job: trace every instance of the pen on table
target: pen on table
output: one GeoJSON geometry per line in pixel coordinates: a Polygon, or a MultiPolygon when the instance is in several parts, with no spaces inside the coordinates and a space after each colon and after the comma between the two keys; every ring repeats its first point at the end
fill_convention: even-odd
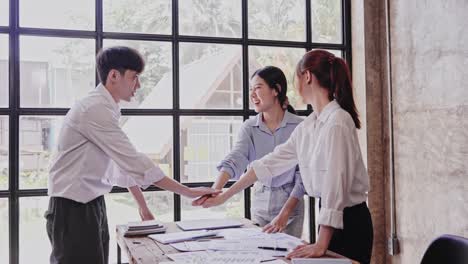
{"type": "Polygon", "coordinates": [[[268,250],[283,251],[288,251],[288,249],[287,248],[275,247],[268,247],[260,246],[257,248],[262,249],[268,250]]]}
{"type": "Polygon", "coordinates": [[[277,260],[277,258],[273,258],[271,259],[261,260],[260,263],[268,262],[277,260]]]}

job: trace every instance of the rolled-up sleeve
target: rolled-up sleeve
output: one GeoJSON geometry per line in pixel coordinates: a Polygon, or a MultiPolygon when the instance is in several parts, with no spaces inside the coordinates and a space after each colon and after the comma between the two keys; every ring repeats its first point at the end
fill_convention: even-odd
{"type": "Polygon", "coordinates": [[[304,188],[300,172],[298,167],[296,167],[296,169],[294,181],[294,186],[290,194],[290,197],[293,197],[298,199],[302,199],[305,193],[305,188],[304,188]]]}
{"type": "Polygon", "coordinates": [[[88,139],[99,147],[103,152],[107,154],[114,163],[116,167],[112,168],[112,172],[116,174],[109,178],[113,184],[123,187],[140,186],[147,186],[162,179],[166,176],[158,166],[148,157],[144,154],[137,151],[121,128],[118,123],[118,119],[111,109],[100,107],[97,109],[89,109],[85,119],[82,124],[82,131],[88,139]]]}
{"type": "Polygon", "coordinates": [[[238,134],[236,142],[233,148],[229,154],[217,165],[217,170],[226,172],[230,175],[231,179],[238,180],[243,173],[246,169],[250,161],[249,156],[249,150],[253,145],[252,140],[248,132],[249,127],[245,122],[241,127],[238,134]]]}
{"type": "Polygon", "coordinates": [[[278,176],[297,165],[298,161],[295,142],[295,137],[297,136],[297,132],[300,126],[298,126],[293,132],[288,140],[284,143],[275,147],[273,151],[262,158],[258,160],[252,162],[251,166],[255,172],[258,179],[266,185],[271,185],[272,177],[278,176]]]}
{"type": "Polygon", "coordinates": [[[352,139],[351,137],[352,133],[347,127],[336,125],[330,128],[325,146],[325,151],[326,159],[330,161],[323,178],[323,186],[321,194],[321,203],[322,207],[320,213],[319,213],[318,224],[332,227],[338,229],[343,229],[343,212],[345,205],[345,195],[350,191],[352,167],[354,163],[353,159],[356,158],[353,152],[352,139]]]}

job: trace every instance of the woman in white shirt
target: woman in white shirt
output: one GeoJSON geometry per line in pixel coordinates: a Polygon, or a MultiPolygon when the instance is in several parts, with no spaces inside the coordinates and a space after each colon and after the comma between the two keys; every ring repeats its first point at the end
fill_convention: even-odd
{"type": "Polygon", "coordinates": [[[304,102],[312,105],[314,112],[298,125],[288,140],[283,144],[275,148],[273,152],[254,162],[244,176],[226,192],[206,200],[203,206],[209,207],[221,204],[234,195],[258,180],[265,182],[298,164],[305,189],[309,195],[320,199],[319,228],[317,243],[296,247],[288,256],[289,258],[308,257],[319,257],[325,254],[328,249],[363,263],[370,263],[372,249],[373,233],[371,217],[366,204],[369,180],[361,155],[356,129],[361,128],[353,97],[349,70],[345,61],[324,50],[308,51],[299,62],[296,71],[296,88],[304,102]]]}

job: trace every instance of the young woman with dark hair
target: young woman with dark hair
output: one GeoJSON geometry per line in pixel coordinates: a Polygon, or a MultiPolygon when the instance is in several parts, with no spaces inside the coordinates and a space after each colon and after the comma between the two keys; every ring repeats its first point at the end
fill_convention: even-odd
{"type": "MultiPolygon", "coordinates": [[[[271,66],[267,66],[256,71],[251,78],[250,98],[258,115],[244,122],[238,134],[237,141],[232,150],[218,165],[219,174],[213,186],[214,189],[221,190],[229,180],[239,180],[246,169],[254,160],[258,159],[271,152],[276,146],[285,142],[296,127],[303,119],[294,114],[294,109],[288,104],[287,93],[287,80],[281,69],[271,66]]],[[[273,181],[266,182],[260,181],[254,184],[251,210],[252,220],[262,226],[266,232],[284,232],[300,238],[302,233],[304,209],[303,199],[304,190],[298,168],[294,166],[278,174],[273,181]]],[[[194,201],[193,205],[202,205],[207,198],[206,196],[194,201]]]]}
{"type": "Polygon", "coordinates": [[[314,112],[298,125],[287,142],[275,148],[273,152],[254,162],[243,178],[226,191],[205,201],[204,206],[208,207],[221,204],[234,194],[244,189],[257,180],[264,182],[272,181],[275,176],[299,164],[304,187],[308,194],[320,199],[319,226],[319,235],[316,243],[309,245],[302,245],[293,250],[288,256],[289,258],[308,257],[319,257],[325,254],[328,249],[363,263],[370,263],[372,249],[373,231],[370,213],[366,204],[369,180],[362,158],[357,135],[360,124],[353,97],[350,73],[345,61],[324,50],[315,50],[306,53],[297,65],[296,76],[296,88],[304,102],[312,105],[314,112]]]}

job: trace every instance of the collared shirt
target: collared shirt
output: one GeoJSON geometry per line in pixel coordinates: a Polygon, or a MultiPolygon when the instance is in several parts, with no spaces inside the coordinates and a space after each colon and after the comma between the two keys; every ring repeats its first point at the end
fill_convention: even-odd
{"type": "MultiPolygon", "coordinates": [[[[263,121],[263,117],[261,113],[243,123],[238,134],[236,142],[231,152],[217,166],[218,170],[227,172],[233,179],[238,180],[251,162],[262,157],[271,152],[277,146],[285,142],[290,136],[293,131],[303,119],[300,117],[286,111],[282,121],[273,134],[263,121]]],[[[295,185],[291,193],[292,197],[301,198],[305,193],[299,171],[296,167],[291,167],[286,170],[278,174],[274,179],[267,181],[260,181],[265,185],[271,187],[279,187],[289,183],[295,185]]]]}
{"type": "Polygon", "coordinates": [[[119,126],[120,108],[106,88],[101,83],[85,97],[77,102],[69,111],[65,117],[58,140],[58,147],[49,169],[48,192],[49,196],[63,197],[82,203],[86,203],[100,196],[109,192],[114,184],[124,187],[149,185],[162,179],[165,175],[147,156],[137,151],[119,126]]]}
{"type": "Polygon", "coordinates": [[[304,120],[296,129],[286,143],[279,146],[271,153],[259,160],[253,162],[252,166],[259,180],[266,181],[271,181],[274,177],[294,167],[298,164],[300,169],[304,186],[309,195],[321,198],[322,207],[319,214],[319,224],[333,227],[339,229],[343,229],[343,209],[366,201],[369,188],[369,179],[362,158],[355,125],[349,113],[342,109],[336,101],[331,101],[319,115],[313,113],[304,120]]]}

